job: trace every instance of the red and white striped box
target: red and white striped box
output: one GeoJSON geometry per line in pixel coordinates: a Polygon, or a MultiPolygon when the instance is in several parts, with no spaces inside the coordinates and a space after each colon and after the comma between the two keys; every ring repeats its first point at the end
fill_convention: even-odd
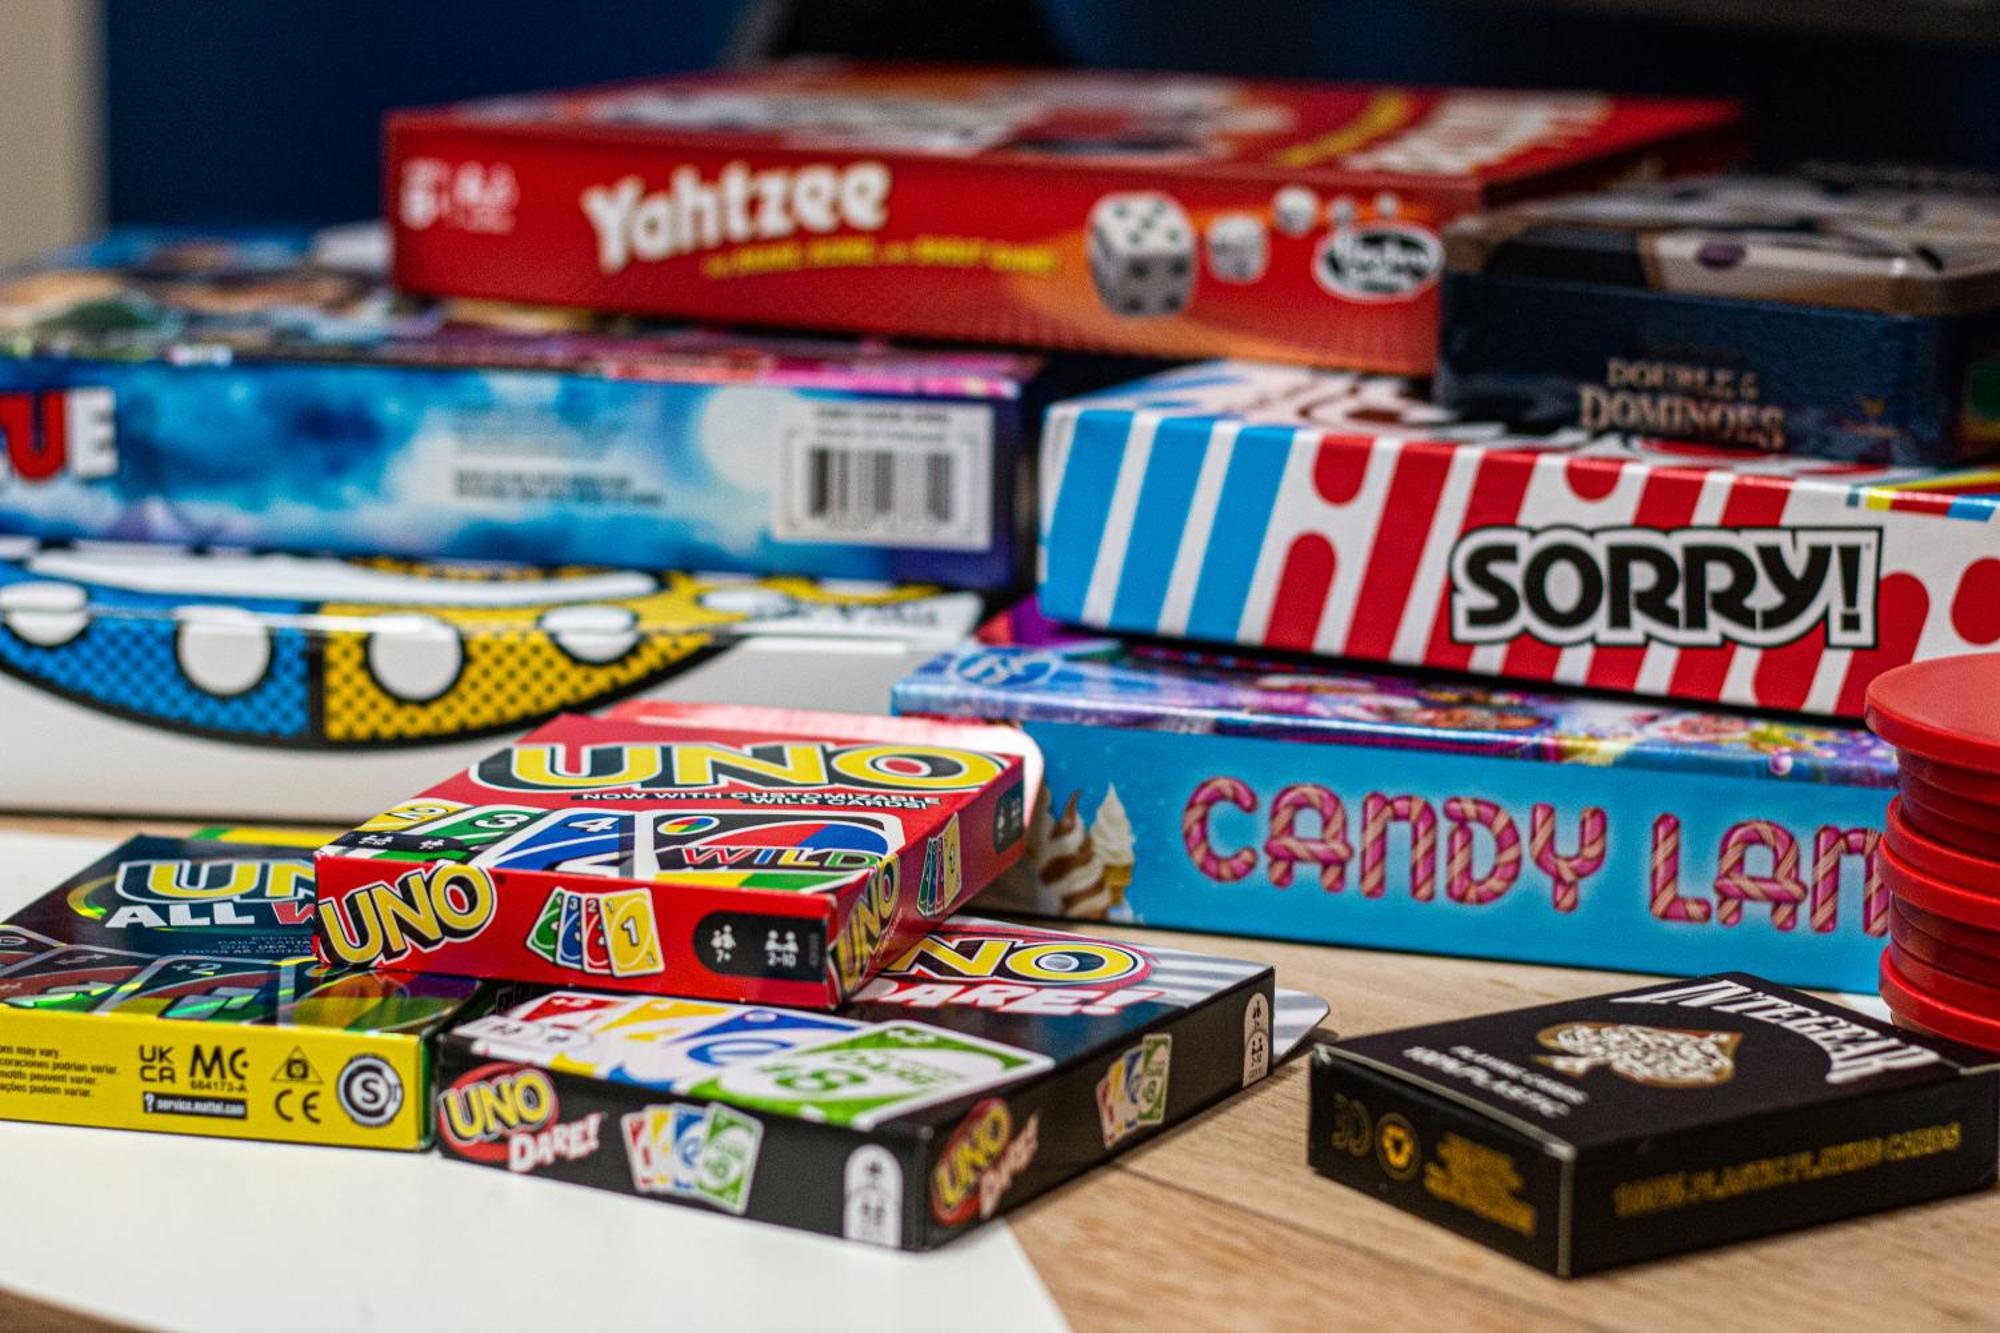
{"type": "Polygon", "coordinates": [[[1206,362],[1053,407],[1044,436],[1040,601],[1051,618],[1088,627],[1812,714],[1859,717],[1868,680],[1900,663],[1986,648],[2000,640],[2000,467],[1929,471],[1727,451],[1708,446],[1570,432],[1527,438],[1494,424],[1462,421],[1420,399],[1406,380],[1238,362],[1206,362]]]}

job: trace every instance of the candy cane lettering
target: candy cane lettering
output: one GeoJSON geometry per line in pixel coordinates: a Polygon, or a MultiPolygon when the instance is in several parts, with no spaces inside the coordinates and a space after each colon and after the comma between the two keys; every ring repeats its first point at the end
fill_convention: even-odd
{"type": "Polygon", "coordinates": [[[1451,824],[1448,836],[1446,893],[1453,901],[1479,906],[1499,899],[1513,886],[1520,872],[1521,852],[1516,822],[1495,804],[1486,800],[1452,797],[1443,802],[1444,815],[1451,824]],[[1473,824],[1485,827],[1494,839],[1493,864],[1483,876],[1474,877],[1472,867],[1473,824]]]}
{"type": "Polygon", "coordinates": [[[1553,805],[1537,802],[1531,810],[1530,856],[1534,863],[1551,881],[1553,906],[1557,912],[1573,912],[1579,906],[1581,883],[1603,867],[1607,853],[1607,818],[1602,808],[1586,807],[1579,816],[1578,851],[1566,856],[1556,849],[1556,815],[1553,805]]]}
{"type": "Polygon", "coordinates": [[[1268,878],[1277,887],[1290,887],[1298,863],[1317,864],[1321,887],[1328,892],[1339,892],[1344,886],[1345,868],[1353,853],[1347,838],[1347,822],[1344,806],[1338,797],[1317,785],[1299,784],[1282,788],[1273,804],[1265,849],[1268,878]],[[1303,837],[1296,831],[1300,814],[1313,814],[1319,827],[1318,837],[1303,837]]]}
{"type": "Polygon", "coordinates": [[[1863,929],[1866,934],[1877,937],[1886,934],[1889,899],[1879,854],[1881,835],[1877,830],[1866,828],[1840,829],[1824,825],[1817,830],[1812,878],[1811,917],[1813,931],[1824,933],[1836,929],[1841,865],[1847,855],[1863,857],[1863,929]]]}
{"type": "Polygon", "coordinates": [[[1190,797],[1182,816],[1183,841],[1192,863],[1204,875],[1224,883],[1240,881],[1254,870],[1257,858],[1254,849],[1244,848],[1224,856],[1217,852],[1209,836],[1209,814],[1216,805],[1227,803],[1247,813],[1255,812],[1258,806],[1257,798],[1246,784],[1234,778],[1212,778],[1201,783],[1190,797]]]}
{"type": "Polygon", "coordinates": [[[1768,820],[1750,820],[1737,824],[1726,832],[1721,846],[1715,888],[1717,900],[1716,920],[1725,927],[1739,924],[1744,900],[1770,904],[1773,925],[1783,932],[1795,928],[1799,905],[1807,900],[1807,889],[1798,877],[1799,853],[1796,839],[1788,830],[1768,820]],[[1747,869],[1748,854],[1757,847],[1770,851],[1772,869],[1769,875],[1752,875],[1747,869]]]}
{"type": "Polygon", "coordinates": [[[1683,896],[1678,892],[1681,821],[1671,813],[1663,813],[1654,820],[1650,853],[1649,904],[1652,915],[1661,920],[1697,923],[1708,921],[1711,905],[1707,901],[1683,896]]]}
{"type": "Polygon", "coordinates": [[[1433,899],[1436,871],[1436,815],[1428,802],[1409,794],[1392,797],[1370,792],[1363,800],[1362,840],[1360,876],[1363,897],[1379,898],[1386,890],[1388,828],[1392,821],[1408,822],[1411,842],[1409,866],[1412,899],[1425,902],[1433,899]]]}

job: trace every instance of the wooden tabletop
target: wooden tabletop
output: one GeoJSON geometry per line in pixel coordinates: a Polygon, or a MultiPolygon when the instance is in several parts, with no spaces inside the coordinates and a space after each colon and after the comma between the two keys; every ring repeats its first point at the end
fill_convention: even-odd
{"type": "MultiPolygon", "coordinates": [[[[1015,1233],[1063,1311],[1079,1331],[1198,1329],[1344,1330],[1439,1326],[1472,1329],[1786,1330],[1881,1330],[1884,1326],[2000,1328],[2000,1192],[1951,1200],[1580,1279],[1557,1280],[1314,1174],[1306,1165],[1306,1065],[1294,1059],[1253,1090],[1009,1216],[1015,1233]]],[[[1268,961],[1285,987],[1316,992],[1332,1004],[1331,1026],[1352,1034],[1609,991],[1630,981],[1627,975],[1114,928],[1107,934],[1268,961]]],[[[77,1333],[116,1326],[0,1293],[0,1328],[77,1333]]],[[[184,825],[0,819],[0,827],[98,836],[185,831],[184,825]]]]}

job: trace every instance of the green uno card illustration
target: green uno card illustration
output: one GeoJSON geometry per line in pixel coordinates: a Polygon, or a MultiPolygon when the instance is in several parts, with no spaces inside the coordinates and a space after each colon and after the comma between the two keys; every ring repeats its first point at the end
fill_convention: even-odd
{"type": "Polygon", "coordinates": [[[552,890],[527,938],[526,945],[530,951],[552,963],[556,961],[559,931],[565,891],[559,887],[552,890]]]}
{"type": "Polygon", "coordinates": [[[728,1065],[678,1090],[690,1096],[726,1101],[764,1111],[866,1130],[884,1119],[1049,1068],[1053,1062],[1045,1055],[913,1022],[889,1022],[772,1059],[728,1065]]]}
{"type": "Polygon", "coordinates": [[[691,1192],[693,1197],[739,1215],[747,1209],[762,1138],[762,1126],[757,1120],[725,1105],[711,1105],[702,1124],[699,1152],[691,1192]]]}

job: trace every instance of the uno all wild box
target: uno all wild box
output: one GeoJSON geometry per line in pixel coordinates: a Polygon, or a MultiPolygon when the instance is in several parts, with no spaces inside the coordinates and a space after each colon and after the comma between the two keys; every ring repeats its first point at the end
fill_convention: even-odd
{"type": "Polygon", "coordinates": [[[1871,990],[1891,919],[1882,830],[1897,774],[1891,749],[1864,728],[1502,688],[1463,679],[1358,674],[1329,665],[1080,637],[1047,625],[1028,603],[982,630],[983,640],[936,659],[895,688],[899,713],[1019,725],[1042,757],[1044,797],[1031,813],[1029,854],[984,900],[997,910],[1382,948],[1643,971],[1697,972],[1748,964],[1791,983],[1871,990]]]}
{"type": "Polygon", "coordinates": [[[1718,167],[1734,158],[1738,109],[1719,101],[1241,81],[1205,76],[847,64],[813,61],[392,114],[385,179],[398,284],[409,291],[701,318],[1183,358],[1233,353],[1426,374],[1434,360],[1442,224],[1465,211],[1619,178],[1718,167]]]}
{"type": "Polygon", "coordinates": [[[449,1023],[476,1013],[493,995],[475,981],[323,965],[311,955],[312,864],[304,851],[140,836],[131,840],[0,923],[0,1118],[221,1137],[411,1150],[430,1142],[431,1040],[449,1023]]]}
{"type": "Polygon", "coordinates": [[[1056,405],[1043,436],[1040,597],[1049,617],[1090,627],[1759,708],[1859,718],[1868,681],[1891,666],[2000,643],[2000,559],[1995,559],[2000,468],[1896,468],[1571,430],[1536,434],[1451,415],[1399,380],[1226,361],[1186,367],[1056,405]]]}
{"type": "Polygon", "coordinates": [[[1327,1012],[1319,999],[1273,989],[1271,969],[1247,962],[961,917],[912,943],[835,1013],[811,1012],[561,990],[462,1026],[447,1036],[436,1112],[444,1153],[463,1161],[904,1249],[929,1249],[1029,1200],[1262,1078],[1327,1012]]]}
{"type": "Polygon", "coordinates": [[[2000,448],[2000,201],[1992,194],[1797,175],[1727,177],[1668,185],[1652,183],[1511,208],[1457,220],[1447,232],[1448,267],[1437,387],[1441,401],[1462,412],[1540,429],[1577,425],[1885,463],[1945,464],[2000,448]]]}
{"type": "Polygon", "coordinates": [[[0,275],[0,524],[41,538],[141,540],[357,555],[681,568],[1014,587],[1030,549],[1030,440],[1055,372],[1034,357],[972,351],[909,351],[869,340],[760,337],[568,311],[399,297],[362,255],[350,264],[344,233],[208,235],[136,230],[0,275]]]}
{"type": "Polygon", "coordinates": [[[634,704],[616,719],[564,716],[335,840],[318,853],[318,955],[332,962],[670,995],[830,1009],[1018,858],[1025,843],[1026,747],[1012,730],[725,706],[634,704]]]}
{"type": "Polygon", "coordinates": [[[366,819],[390,793],[411,790],[556,714],[632,699],[720,700],[879,713],[895,680],[972,630],[980,598],[921,587],[663,571],[327,558],[109,543],[44,543],[0,536],[0,751],[36,755],[35,764],[0,764],[0,805],[17,809],[327,821],[366,819]]]}
{"type": "Polygon", "coordinates": [[[1327,1176],[1545,1270],[1568,1276],[1988,1187],[1994,1182],[2000,1087],[1996,1059],[1734,972],[1350,1039],[1315,1048],[1311,1079],[1310,1160],[1327,1176]]]}

